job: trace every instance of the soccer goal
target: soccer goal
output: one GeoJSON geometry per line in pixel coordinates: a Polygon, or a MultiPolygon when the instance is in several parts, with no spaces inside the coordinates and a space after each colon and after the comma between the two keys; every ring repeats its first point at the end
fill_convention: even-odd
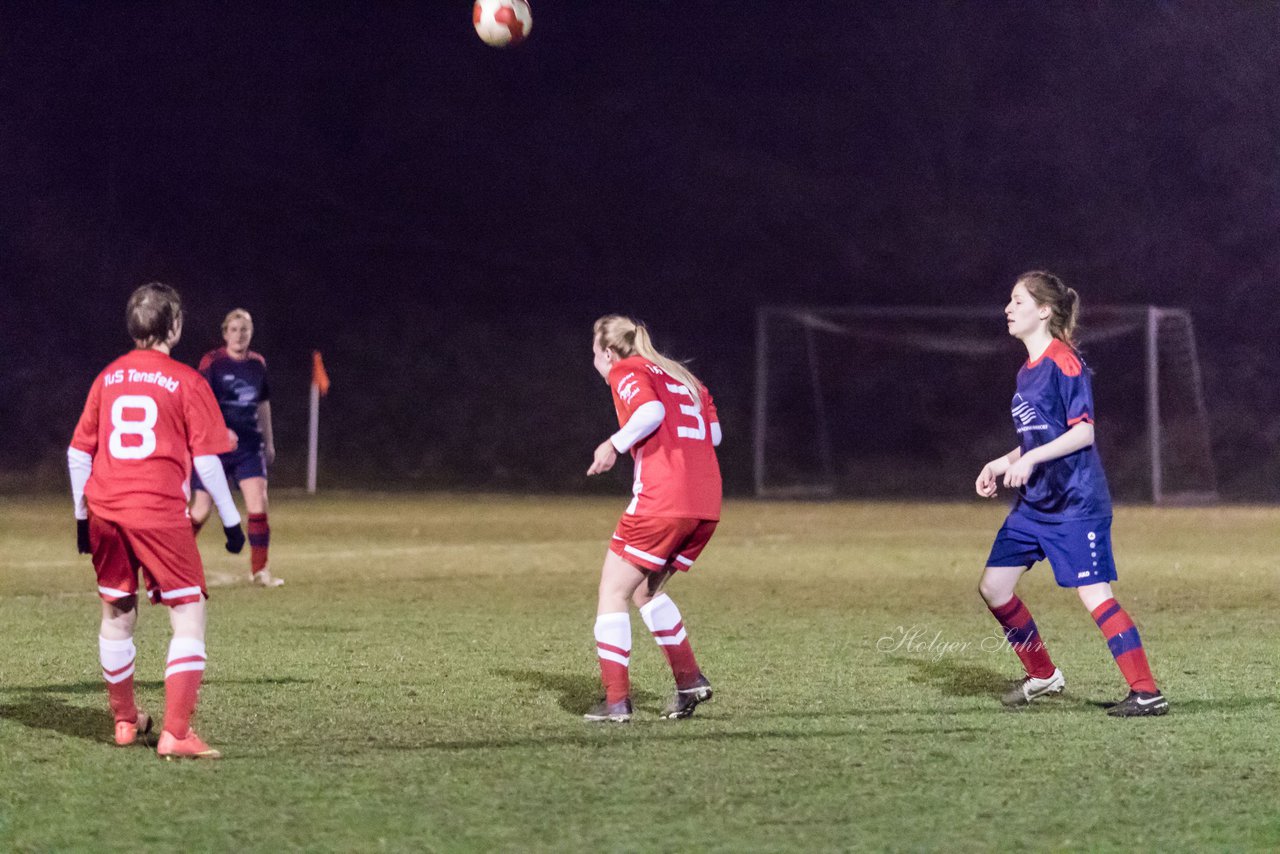
{"type": "MultiPolygon", "coordinates": [[[[759,497],[958,497],[968,494],[982,464],[1017,445],[1008,414],[1016,372],[1027,356],[1021,344],[1007,335],[1001,311],[988,308],[766,306],[757,311],[754,488],[759,497]]],[[[1185,310],[1143,306],[1087,306],[1077,337],[1082,356],[1093,373],[1099,447],[1114,496],[1165,504],[1211,502],[1217,499],[1217,479],[1192,318],[1185,310]]]]}

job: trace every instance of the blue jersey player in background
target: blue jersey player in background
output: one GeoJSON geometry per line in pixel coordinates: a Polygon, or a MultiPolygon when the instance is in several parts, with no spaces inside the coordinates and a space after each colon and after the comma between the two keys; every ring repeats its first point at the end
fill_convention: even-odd
{"type": "Polygon", "coordinates": [[[1110,583],[1117,578],[1110,543],[1112,510],[1108,485],[1094,443],[1094,406],[1089,372],[1071,341],[1079,310],[1078,294],[1050,272],[1024,272],[1015,284],[1005,311],[1009,333],[1025,344],[1029,358],[1019,371],[1010,413],[1021,444],[1011,452],[986,464],[976,480],[976,492],[985,498],[996,495],[998,483],[1017,490],[1016,502],[996,537],[980,585],[980,592],[1024,666],[1027,676],[1002,699],[1006,705],[1019,706],[1065,689],[1064,676],[1052,661],[1027,608],[1014,593],[1018,580],[1037,561],[1048,558],[1058,586],[1074,588],[1098,625],[1131,691],[1124,700],[1109,707],[1109,715],[1121,717],[1163,715],[1169,704],[1157,688],[1135,625],[1113,596],[1110,583]]]}
{"type": "MultiPolygon", "coordinates": [[[[252,581],[260,586],[275,587],[282,585],[284,580],[272,575],[268,565],[270,533],[267,505],[267,467],[274,461],[275,451],[271,419],[270,397],[265,358],[249,349],[253,333],[252,318],[246,310],[237,308],[227,314],[221,328],[225,346],[205,353],[197,369],[209,381],[228,427],[236,434],[237,446],[232,452],[220,456],[228,482],[238,487],[244,497],[247,512],[252,581]]],[[[211,512],[212,501],[197,477],[193,477],[192,524],[198,532],[211,512]]]]}

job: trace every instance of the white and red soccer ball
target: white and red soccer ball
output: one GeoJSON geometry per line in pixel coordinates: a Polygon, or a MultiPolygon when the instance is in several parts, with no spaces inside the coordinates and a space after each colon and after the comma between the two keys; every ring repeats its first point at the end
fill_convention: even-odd
{"type": "Polygon", "coordinates": [[[504,47],[518,44],[528,37],[533,25],[529,4],[524,0],[475,0],[473,7],[473,24],[480,38],[487,44],[494,47],[504,47]]]}

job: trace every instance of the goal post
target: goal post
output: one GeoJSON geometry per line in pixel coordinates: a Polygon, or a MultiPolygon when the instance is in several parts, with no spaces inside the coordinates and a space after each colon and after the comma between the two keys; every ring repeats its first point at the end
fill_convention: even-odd
{"type": "MultiPolygon", "coordinates": [[[[1013,373],[1025,354],[990,307],[844,307],[764,306],[757,311],[754,434],[754,486],[758,497],[942,497],[967,493],[980,464],[1009,449],[1014,440],[1005,414],[1013,391],[1013,373]]],[[[1099,443],[1113,491],[1122,499],[1147,499],[1159,504],[1209,502],[1217,499],[1217,474],[1212,455],[1207,410],[1191,315],[1185,310],[1152,306],[1089,306],[1078,336],[1085,362],[1103,378],[1094,387],[1100,425],[1099,443]]]]}

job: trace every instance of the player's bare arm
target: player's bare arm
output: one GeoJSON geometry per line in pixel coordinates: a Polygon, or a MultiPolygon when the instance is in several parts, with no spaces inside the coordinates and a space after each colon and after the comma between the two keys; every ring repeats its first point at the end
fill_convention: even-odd
{"type": "Polygon", "coordinates": [[[998,480],[1007,472],[1011,465],[1021,457],[1021,447],[1014,449],[1010,452],[989,462],[984,466],[975,482],[975,487],[979,496],[987,498],[993,497],[997,491],[998,480]]]}
{"type": "Polygon", "coordinates": [[[1090,446],[1094,443],[1094,428],[1092,424],[1082,421],[1054,440],[1030,450],[1010,466],[1004,475],[1003,483],[1006,487],[1015,488],[1025,485],[1037,464],[1060,458],[1090,446]]]}

